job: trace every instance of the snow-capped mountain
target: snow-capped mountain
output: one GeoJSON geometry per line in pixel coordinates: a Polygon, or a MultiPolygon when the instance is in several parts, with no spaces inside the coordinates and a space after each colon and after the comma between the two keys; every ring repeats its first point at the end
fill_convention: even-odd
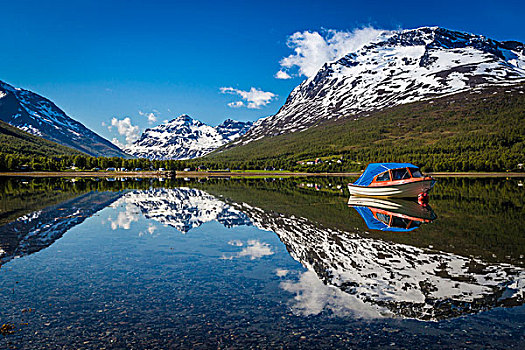
{"type": "Polygon", "coordinates": [[[0,81],[0,119],[18,128],[35,135],[81,151],[93,156],[114,156],[125,157],[126,155],[121,149],[109,141],[103,138],[80,123],[71,118],[51,101],[37,94],[27,90],[16,88],[6,83],[0,81]]]}
{"type": "Polygon", "coordinates": [[[186,115],[181,115],[167,123],[145,130],[140,139],[135,142],[130,146],[126,148],[126,152],[136,157],[154,159],[189,159],[203,156],[246,133],[252,126],[252,122],[241,122],[228,119],[218,126],[214,127],[205,124],[186,115]]]}
{"type": "Polygon", "coordinates": [[[386,33],[381,39],[345,56],[337,61],[326,63],[316,75],[306,80],[293,90],[277,114],[260,120],[246,135],[232,144],[243,144],[263,137],[304,130],[323,121],[345,117],[355,118],[365,116],[369,112],[403,104],[457,92],[489,84],[509,84],[525,81],[525,44],[513,41],[504,41],[500,42],[481,36],[434,27],[422,28],[386,33]]]}

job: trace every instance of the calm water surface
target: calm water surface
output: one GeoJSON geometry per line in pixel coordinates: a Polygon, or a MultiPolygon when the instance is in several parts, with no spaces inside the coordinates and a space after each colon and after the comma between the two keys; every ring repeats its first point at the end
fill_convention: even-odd
{"type": "Polygon", "coordinates": [[[491,349],[525,348],[525,220],[523,179],[440,179],[426,209],[407,201],[365,201],[348,197],[344,184],[352,179],[339,178],[166,180],[32,179],[4,178],[0,180],[0,326],[0,348],[27,349],[104,349],[229,348],[446,348],[491,349]]]}

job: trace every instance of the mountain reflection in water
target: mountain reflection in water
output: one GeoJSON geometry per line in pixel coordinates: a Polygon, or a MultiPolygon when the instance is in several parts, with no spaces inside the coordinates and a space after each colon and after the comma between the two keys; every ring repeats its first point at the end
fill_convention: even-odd
{"type": "Polygon", "coordinates": [[[200,226],[204,223],[212,221],[216,221],[222,224],[226,227],[231,227],[245,225],[251,225],[249,218],[243,213],[213,196],[201,190],[183,187],[170,189],[158,188],[149,189],[144,191],[136,191],[128,193],[113,205],[115,206],[126,204],[126,212],[119,213],[119,217],[112,221],[114,225],[124,225],[138,214],[135,210],[136,208],[147,218],[157,221],[162,224],[171,226],[183,233],[200,226]]]}
{"type": "Polygon", "coordinates": [[[89,192],[67,201],[32,212],[19,217],[15,220],[0,227],[0,266],[6,263],[14,258],[18,258],[35,253],[49,246],[59,239],[69,230],[73,227],[82,223],[85,219],[114,202],[124,193],[120,192],[89,192]]]}
{"type": "MultiPolygon", "coordinates": [[[[236,201],[231,198],[220,199],[204,190],[186,187],[154,188],[124,192],[93,192],[78,197],[70,201],[28,214],[0,227],[1,262],[5,263],[14,257],[33,253],[50,245],[72,227],[81,223],[85,218],[109,204],[117,211],[109,218],[111,229],[128,228],[140,215],[164,225],[171,226],[184,234],[207,222],[216,221],[227,227],[253,225],[263,230],[274,232],[285,245],[290,255],[307,269],[295,280],[289,278],[287,271],[280,270],[275,273],[282,279],[281,288],[293,294],[290,306],[296,315],[312,315],[327,310],[335,315],[354,315],[364,317],[400,317],[424,320],[440,320],[478,312],[501,306],[508,307],[524,304],[525,274],[522,268],[506,263],[487,262],[482,259],[369,237],[360,229],[345,230],[316,222],[308,218],[261,208],[247,201],[236,201]]],[[[231,241],[231,245],[240,249],[236,255],[223,255],[223,260],[244,256],[259,257],[273,254],[270,246],[258,241],[231,241]]],[[[431,209],[423,214],[424,220],[431,221],[435,216],[431,209]]],[[[404,207],[396,204],[391,210],[404,211],[404,207]]],[[[354,201],[354,205],[364,205],[354,201]]],[[[156,230],[151,225],[151,233],[156,230]]]]}

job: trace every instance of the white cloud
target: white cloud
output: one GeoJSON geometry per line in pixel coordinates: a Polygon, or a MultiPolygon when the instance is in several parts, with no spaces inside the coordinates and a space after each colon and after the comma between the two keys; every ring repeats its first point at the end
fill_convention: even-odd
{"type": "Polygon", "coordinates": [[[289,48],[293,49],[294,53],[284,58],[280,61],[280,65],[284,68],[277,72],[275,77],[282,79],[278,75],[285,76],[281,72],[285,73],[289,76],[286,70],[297,66],[297,75],[309,77],[315,75],[320,68],[327,62],[339,59],[350,53],[355,51],[372,42],[376,41],[380,38],[384,38],[390,32],[369,27],[355,29],[350,31],[324,30],[321,35],[317,30],[312,32],[308,31],[294,33],[288,38],[287,45],[289,48]]]}
{"type": "Polygon", "coordinates": [[[229,245],[236,246],[243,246],[243,242],[239,240],[232,240],[228,242],[229,245]]]}
{"type": "Polygon", "coordinates": [[[130,117],[125,117],[124,119],[120,120],[114,117],[111,121],[111,125],[107,129],[111,131],[113,127],[117,128],[117,131],[119,135],[125,136],[127,146],[130,145],[140,137],[140,129],[137,125],[132,125],[130,117]]]}
{"type": "Polygon", "coordinates": [[[139,232],[139,236],[142,237],[147,233],[150,235],[153,235],[157,229],[157,228],[158,227],[153,224],[148,224],[148,228],[144,231],[139,232]]]}
{"type": "MultiPolygon", "coordinates": [[[[259,109],[263,106],[265,106],[271,102],[277,95],[271,92],[266,92],[259,89],[253,87],[248,91],[239,90],[232,87],[221,87],[220,90],[222,94],[228,94],[239,95],[243,100],[247,102],[246,107],[250,109],[259,109]]],[[[233,108],[237,108],[245,105],[243,101],[237,101],[227,104],[233,108]]]]}
{"type": "Polygon", "coordinates": [[[291,79],[292,77],[285,71],[281,69],[273,76],[277,79],[283,79],[281,80],[291,79]]]}
{"type": "Polygon", "coordinates": [[[117,138],[113,138],[111,141],[113,144],[122,149],[126,147],[126,145],[120,142],[117,138]]]}
{"type": "Polygon", "coordinates": [[[285,277],[289,272],[289,270],[279,268],[278,267],[275,271],[277,277],[285,277]]]}
{"type": "Polygon", "coordinates": [[[231,102],[227,104],[229,107],[234,108],[239,108],[244,106],[244,103],[241,101],[234,101],[236,102],[231,102]]]}
{"type": "Polygon", "coordinates": [[[154,110],[151,112],[146,112],[138,111],[139,115],[147,117],[148,123],[151,124],[155,123],[157,121],[157,117],[158,111],[154,110]]]}

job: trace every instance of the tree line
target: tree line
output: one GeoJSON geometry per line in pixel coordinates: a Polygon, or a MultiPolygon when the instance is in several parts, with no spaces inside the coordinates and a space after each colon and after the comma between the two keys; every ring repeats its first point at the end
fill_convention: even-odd
{"type": "Polygon", "coordinates": [[[475,150],[464,150],[460,152],[449,152],[452,150],[437,148],[423,152],[400,148],[378,147],[344,152],[336,157],[340,162],[327,160],[314,164],[308,165],[304,162],[298,162],[306,158],[297,157],[285,159],[276,158],[257,160],[238,161],[202,158],[187,160],[151,160],[143,158],[131,159],[116,157],[94,157],[79,155],[67,155],[56,157],[35,156],[0,153],[0,171],[69,171],[73,169],[80,170],[104,170],[111,168],[133,170],[153,170],[164,169],[168,171],[197,170],[280,170],[306,172],[353,172],[363,170],[369,162],[409,162],[421,167],[423,171],[448,171],[452,172],[471,171],[523,171],[523,167],[518,165],[523,161],[523,154],[504,148],[481,151],[475,150]]]}

